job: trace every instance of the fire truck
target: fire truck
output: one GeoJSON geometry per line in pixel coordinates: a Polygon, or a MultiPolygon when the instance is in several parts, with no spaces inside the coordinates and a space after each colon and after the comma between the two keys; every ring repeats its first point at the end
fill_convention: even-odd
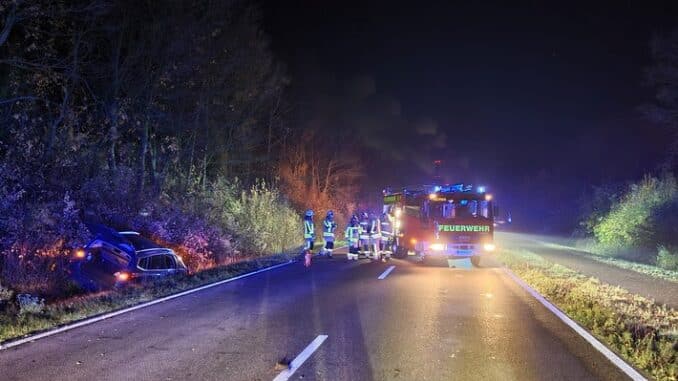
{"type": "Polygon", "coordinates": [[[493,239],[494,227],[494,211],[492,195],[486,192],[485,188],[462,184],[451,185],[426,185],[405,187],[396,191],[387,188],[383,193],[383,211],[394,218],[394,238],[391,248],[396,256],[403,257],[413,252],[422,262],[427,256],[445,256],[449,258],[469,258],[474,266],[479,266],[481,256],[496,249],[493,239]]]}

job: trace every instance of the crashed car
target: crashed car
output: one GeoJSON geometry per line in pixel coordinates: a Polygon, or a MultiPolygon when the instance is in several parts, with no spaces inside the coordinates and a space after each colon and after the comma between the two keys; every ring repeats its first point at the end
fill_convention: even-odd
{"type": "Polygon", "coordinates": [[[118,232],[102,225],[87,225],[94,235],[94,239],[82,249],[76,251],[75,258],[72,265],[74,279],[85,289],[94,290],[123,286],[127,284],[182,274],[187,274],[188,270],[181,258],[171,249],[161,246],[133,231],[124,231],[118,232]]]}

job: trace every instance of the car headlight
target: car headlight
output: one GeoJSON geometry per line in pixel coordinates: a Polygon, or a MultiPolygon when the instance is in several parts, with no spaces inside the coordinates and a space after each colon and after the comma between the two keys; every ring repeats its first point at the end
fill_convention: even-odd
{"type": "Polygon", "coordinates": [[[435,243],[430,245],[431,250],[436,251],[442,251],[445,249],[445,245],[441,243],[435,243]]]}
{"type": "Polygon", "coordinates": [[[496,248],[495,244],[491,243],[487,243],[483,245],[484,250],[490,252],[495,250],[496,248]]]}

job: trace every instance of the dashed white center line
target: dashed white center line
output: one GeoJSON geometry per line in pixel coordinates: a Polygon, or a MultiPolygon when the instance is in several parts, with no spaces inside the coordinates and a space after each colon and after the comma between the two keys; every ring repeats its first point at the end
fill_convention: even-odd
{"type": "Polygon", "coordinates": [[[378,278],[379,280],[383,280],[384,279],[395,269],[395,265],[391,265],[393,266],[389,266],[378,278]]]}
{"type": "Polygon", "coordinates": [[[319,335],[290,363],[290,367],[284,370],[276,376],[273,381],[285,381],[289,379],[296,371],[322,344],[328,337],[327,335],[319,335]]]}

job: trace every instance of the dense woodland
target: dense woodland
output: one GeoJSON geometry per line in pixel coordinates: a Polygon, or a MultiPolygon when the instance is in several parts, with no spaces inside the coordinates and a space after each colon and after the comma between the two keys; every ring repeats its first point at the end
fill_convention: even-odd
{"type": "Polygon", "coordinates": [[[332,139],[327,132],[298,127],[304,125],[286,91],[291,79],[271,51],[270,40],[261,29],[259,9],[245,0],[155,1],[109,0],[4,0],[0,2],[0,274],[0,282],[21,291],[54,292],[68,286],[63,268],[73,249],[87,242],[89,235],[83,222],[102,222],[117,228],[137,229],[180,250],[194,270],[232,261],[240,257],[294,249],[300,240],[298,211],[311,206],[320,212],[331,208],[348,213],[361,173],[356,161],[339,155],[339,147],[328,144],[332,139]]]}

